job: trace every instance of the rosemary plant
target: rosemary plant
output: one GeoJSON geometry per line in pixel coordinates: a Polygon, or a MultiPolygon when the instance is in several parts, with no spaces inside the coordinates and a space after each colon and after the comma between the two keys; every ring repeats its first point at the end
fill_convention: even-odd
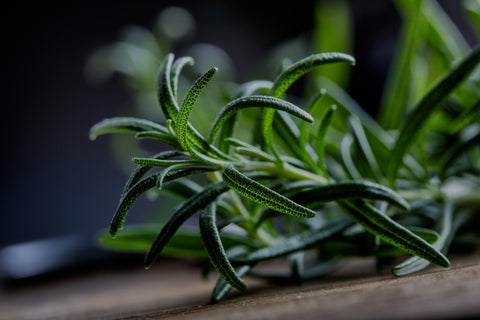
{"type": "Polygon", "coordinates": [[[129,250],[146,251],[145,266],[149,269],[161,254],[209,258],[212,267],[221,275],[213,291],[212,302],[220,301],[232,288],[244,290],[248,287],[241,277],[248,275],[274,281],[302,281],[323,275],[332,270],[341,258],[354,256],[397,257],[406,254],[414,255],[392,269],[395,275],[404,275],[423,269],[431,263],[443,267],[451,266],[445,254],[458,230],[479,211],[480,172],[479,147],[480,142],[478,72],[480,52],[479,47],[464,57],[429,90],[399,125],[388,132],[357,106],[346,93],[333,85],[317,92],[303,108],[290,102],[286,93],[294,82],[312,70],[327,64],[355,64],[354,57],[341,53],[324,53],[311,55],[287,67],[272,81],[259,80],[242,84],[232,99],[219,111],[208,132],[198,132],[191,117],[195,103],[216,73],[216,67],[206,71],[191,87],[182,100],[178,94],[178,80],[183,68],[194,61],[189,57],[174,58],[172,53],[164,59],[158,74],[157,93],[160,106],[167,120],[164,125],[143,119],[127,117],[107,118],[91,128],[90,139],[106,133],[133,132],[138,139],[153,139],[170,148],[148,158],[132,158],[136,166],[126,184],[110,227],[110,237],[104,236],[100,239],[105,246],[129,250]],[[121,230],[129,210],[139,195],[156,188],[183,198],[183,203],[170,214],[163,225],[141,225],[121,230]],[[288,256],[290,271],[284,274],[263,274],[254,269],[259,263],[288,256]],[[473,102],[449,113],[443,102],[457,94],[457,87],[470,92],[473,102]],[[245,137],[234,134],[241,125],[249,125],[253,135],[245,137]],[[184,222],[198,212],[198,228],[186,227],[184,222]],[[440,129],[433,118],[448,117],[451,124],[440,129]],[[248,109],[253,122],[243,121],[248,109]]]}

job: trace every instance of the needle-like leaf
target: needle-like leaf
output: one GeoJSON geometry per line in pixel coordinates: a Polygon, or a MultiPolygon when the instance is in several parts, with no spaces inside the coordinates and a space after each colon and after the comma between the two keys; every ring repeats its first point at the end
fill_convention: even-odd
{"type": "Polygon", "coordinates": [[[311,210],[296,203],[283,196],[254,180],[249,178],[241,173],[230,164],[226,165],[222,176],[225,183],[232,189],[247,199],[265,206],[267,207],[285,214],[300,217],[312,217],[316,215],[315,211],[311,210]]]}
{"type": "Polygon", "coordinates": [[[240,290],[244,290],[248,287],[236,272],[232,266],[226,254],[222,243],[220,237],[215,218],[216,214],[216,204],[213,202],[205,209],[201,212],[199,220],[199,225],[201,236],[206,248],[212,264],[217,271],[225,280],[228,283],[232,286],[240,290]]]}
{"type": "MultiPolygon", "coordinates": [[[[222,277],[220,277],[217,281],[217,282],[211,296],[211,303],[216,303],[223,299],[228,293],[232,288],[232,285],[228,282],[222,277]]],[[[243,265],[245,266],[241,266],[236,269],[236,274],[240,277],[247,273],[253,268],[249,265],[243,265]]]]}
{"type": "Polygon", "coordinates": [[[172,92],[175,98],[177,97],[178,83],[180,74],[184,66],[188,65],[192,65],[195,63],[194,62],[193,58],[189,57],[182,57],[180,58],[176,59],[171,68],[171,84],[172,92]]]}
{"type": "Polygon", "coordinates": [[[194,160],[165,160],[161,159],[145,158],[138,158],[136,157],[131,160],[136,164],[145,166],[156,167],[168,167],[173,165],[182,164],[200,164],[202,163],[194,160]]]}
{"type": "Polygon", "coordinates": [[[349,120],[353,133],[355,140],[360,148],[362,153],[365,158],[371,173],[372,177],[376,182],[380,182],[380,180],[383,175],[378,165],[364,130],[359,118],[355,116],[350,116],[349,120]]]}
{"type": "Polygon", "coordinates": [[[317,162],[318,166],[321,170],[324,176],[328,177],[327,169],[325,163],[325,140],[326,134],[332,120],[334,114],[337,109],[336,105],[332,105],[325,116],[322,120],[315,138],[315,148],[317,155],[317,162]]]}
{"type": "Polygon", "coordinates": [[[157,97],[160,105],[166,118],[172,119],[174,123],[176,122],[178,111],[179,113],[179,107],[177,101],[176,101],[174,92],[172,88],[171,76],[172,70],[172,66],[174,59],[174,55],[169,53],[162,63],[158,74],[157,81],[157,97]]]}
{"type": "Polygon", "coordinates": [[[455,161],[467,151],[474,147],[480,148],[480,132],[471,137],[466,141],[457,145],[448,153],[446,158],[444,162],[441,167],[440,176],[444,179],[446,174],[446,170],[450,168],[455,161]]]}
{"type": "Polygon", "coordinates": [[[350,178],[355,179],[362,179],[362,175],[361,175],[356,167],[354,162],[351,156],[351,147],[353,142],[353,138],[350,134],[346,134],[342,140],[341,145],[340,151],[343,162],[343,164],[350,178]]]}
{"type": "Polygon", "coordinates": [[[135,137],[139,139],[143,139],[148,138],[157,140],[173,147],[179,149],[180,145],[175,137],[170,134],[161,133],[156,131],[141,131],[136,134],[135,137]]]}
{"type": "Polygon", "coordinates": [[[272,97],[255,95],[256,96],[250,96],[238,98],[227,104],[220,112],[213,124],[208,139],[209,143],[213,143],[216,135],[223,124],[231,117],[240,110],[253,107],[265,108],[269,108],[284,111],[308,122],[313,122],[313,118],[307,112],[293,104],[284,100],[272,97]]]}
{"type": "MultiPolygon", "coordinates": [[[[441,251],[445,253],[449,245],[455,231],[458,226],[458,222],[455,226],[453,220],[453,203],[449,200],[444,206],[440,238],[433,244],[434,248],[441,251]]],[[[428,266],[430,262],[426,260],[416,256],[408,259],[393,268],[393,274],[399,276],[404,275],[421,270],[428,266]]],[[[456,220],[465,218],[461,215],[459,215],[456,220]]]]}
{"type": "MultiPolygon", "coordinates": [[[[270,91],[273,83],[271,81],[261,80],[255,80],[243,84],[239,86],[235,93],[233,97],[236,99],[237,98],[253,95],[259,92],[266,94],[270,91]]],[[[219,134],[219,147],[222,152],[228,153],[228,146],[227,139],[233,136],[234,129],[238,118],[236,113],[229,117],[226,121],[221,128],[219,134]]]]}
{"type": "MultiPolygon", "coordinates": [[[[122,196],[118,205],[110,226],[110,234],[114,237],[120,228],[121,229],[125,220],[126,215],[128,211],[138,197],[148,190],[155,187],[158,179],[158,176],[162,173],[157,173],[144,178],[139,181],[134,185],[122,196]]],[[[203,169],[198,169],[183,170],[171,171],[164,179],[164,183],[173,180],[190,175],[207,171],[203,169]]]]}
{"type": "Polygon", "coordinates": [[[480,99],[478,99],[471,108],[469,108],[466,112],[462,113],[459,117],[454,120],[449,129],[449,134],[453,134],[461,130],[473,122],[479,119],[480,119],[480,99]]]}
{"type": "Polygon", "coordinates": [[[301,142],[300,130],[291,117],[287,113],[280,111],[275,114],[275,121],[273,125],[274,130],[280,139],[278,141],[282,148],[287,152],[288,152],[296,158],[308,164],[309,168],[317,173],[318,169],[316,166],[316,154],[310,144],[303,146],[301,142]]]}
{"type": "MultiPolygon", "coordinates": [[[[342,62],[345,63],[355,64],[355,60],[352,56],[342,53],[332,53],[315,54],[303,59],[292,65],[282,72],[275,80],[272,87],[270,95],[278,98],[282,98],[288,88],[297,80],[302,76],[317,67],[325,64],[342,62]]],[[[267,146],[279,160],[280,158],[273,144],[272,129],[274,118],[275,110],[271,109],[266,109],[263,116],[262,131],[267,146]]]]}
{"type": "Polygon", "coordinates": [[[234,97],[237,98],[241,97],[254,95],[255,93],[259,91],[261,92],[268,93],[271,89],[273,85],[274,84],[270,81],[264,80],[253,80],[240,85],[235,94],[234,97]]]}
{"type": "Polygon", "coordinates": [[[357,181],[350,181],[340,182],[324,186],[320,186],[312,187],[300,192],[295,196],[292,199],[302,203],[309,204],[346,199],[361,198],[365,199],[386,201],[391,204],[393,204],[405,210],[409,210],[410,208],[409,204],[399,195],[392,190],[382,185],[367,181],[355,180],[357,181]]]}
{"type": "Polygon", "coordinates": [[[151,121],[132,117],[116,117],[114,118],[106,119],[94,125],[90,130],[90,139],[94,140],[100,135],[111,133],[124,132],[133,132],[152,131],[160,133],[158,134],[168,135],[169,133],[167,129],[163,126],[151,121]]]}
{"type": "Polygon", "coordinates": [[[166,177],[172,172],[177,172],[183,170],[189,171],[194,170],[201,170],[205,172],[211,171],[215,171],[219,167],[208,165],[198,161],[192,160],[193,161],[188,161],[171,165],[160,172],[158,176],[156,185],[159,190],[161,190],[164,184],[166,177]]]}
{"type": "MultiPolygon", "coordinates": [[[[122,193],[123,197],[130,189],[133,186],[142,179],[145,174],[152,168],[152,166],[138,165],[132,172],[126,184],[122,193]]],[[[153,156],[152,158],[160,160],[163,159],[167,159],[180,156],[185,156],[186,154],[180,151],[175,150],[173,151],[165,151],[153,156]]]]}
{"type": "Polygon", "coordinates": [[[185,151],[190,149],[188,138],[189,128],[189,119],[195,103],[201,93],[211,80],[214,76],[218,69],[216,68],[212,68],[203,75],[196,81],[187,94],[182,105],[179,112],[178,117],[176,124],[176,131],[178,139],[180,144],[185,151]]]}
{"type": "Polygon", "coordinates": [[[397,247],[408,253],[418,256],[442,267],[449,267],[450,263],[446,257],[440,252],[434,248],[424,240],[376,209],[376,208],[361,200],[350,200],[342,202],[342,206],[347,214],[355,221],[363,227],[369,232],[380,238],[380,239],[397,247]]]}
{"type": "Polygon", "coordinates": [[[402,127],[398,138],[392,151],[390,160],[388,166],[387,177],[391,185],[395,180],[398,170],[406,154],[420,132],[424,127],[427,121],[438,109],[441,103],[452,91],[456,87],[473,71],[480,61],[480,47],[477,47],[454,68],[435,85],[418,103],[407,118],[402,127]]]}
{"type": "Polygon", "coordinates": [[[206,188],[201,192],[193,196],[174,212],[155,239],[151,247],[146,255],[144,263],[147,269],[151,266],[161,253],[163,249],[184,222],[191,216],[199,210],[203,209],[215,200],[220,195],[228,190],[228,188],[223,182],[214,184],[206,188]]]}
{"type": "Polygon", "coordinates": [[[276,258],[301,250],[309,249],[316,246],[321,242],[341,232],[354,223],[349,219],[341,218],[324,224],[321,228],[311,230],[283,240],[273,246],[263,248],[253,252],[245,256],[235,257],[231,258],[231,261],[236,264],[254,264],[259,262],[276,258]]]}

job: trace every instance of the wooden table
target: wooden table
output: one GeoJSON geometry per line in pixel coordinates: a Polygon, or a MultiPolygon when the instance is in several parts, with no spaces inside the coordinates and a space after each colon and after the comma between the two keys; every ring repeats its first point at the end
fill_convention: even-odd
{"type": "Polygon", "coordinates": [[[356,259],[349,262],[328,277],[296,286],[271,286],[257,280],[246,278],[249,289],[243,295],[233,291],[227,299],[216,305],[207,304],[216,279],[213,273],[208,281],[201,280],[198,262],[161,259],[152,269],[147,271],[142,268],[92,270],[75,275],[12,288],[3,288],[0,294],[0,319],[239,319],[363,319],[450,318],[459,316],[466,317],[480,316],[480,254],[474,254],[452,258],[453,265],[449,270],[432,267],[414,275],[398,278],[388,274],[379,275],[375,273],[374,261],[370,259],[356,259]]]}

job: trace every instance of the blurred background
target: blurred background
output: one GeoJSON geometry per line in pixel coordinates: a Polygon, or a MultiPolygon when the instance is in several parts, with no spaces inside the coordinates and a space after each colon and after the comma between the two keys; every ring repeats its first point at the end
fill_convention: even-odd
{"type": "MultiPolygon", "coordinates": [[[[115,55],[105,47],[118,42],[144,42],[145,30],[158,30],[161,39],[156,56],[150,56],[145,75],[153,74],[150,85],[154,85],[154,76],[162,57],[170,50],[178,55],[191,54],[199,63],[198,68],[210,63],[207,56],[202,64],[201,52],[216,58],[226,80],[239,83],[271,75],[270,63],[286,53],[293,61],[325,47],[312,33],[319,6],[346,6],[339,11],[344,16],[330,16],[339,26],[339,30],[330,30],[327,22],[321,33],[343,32],[340,28],[346,28],[351,38],[338,40],[345,51],[355,56],[358,64],[351,70],[350,81],[344,84],[352,96],[371,114],[375,114],[401,27],[400,14],[392,1],[377,0],[371,1],[304,1],[280,5],[267,1],[106,1],[93,5],[65,2],[53,5],[41,2],[27,6],[20,2],[10,2],[4,12],[4,66],[3,89],[7,99],[3,99],[1,122],[3,148],[0,167],[2,180],[0,197],[0,248],[23,242],[75,235],[89,239],[100,229],[107,227],[116,207],[130,164],[116,162],[112,145],[130,142],[112,141],[110,137],[101,137],[93,142],[88,139],[89,128],[101,119],[121,115],[138,115],[148,111],[132,107],[143,104],[149,106],[148,96],[143,101],[138,82],[128,80],[129,70],[118,70],[118,64],[107,65],[106,60],[117,58],[128,51],[115,55]],[[184,8],[165,12],[172,6],[184,8]],[[180,27],[170,29],[180,20],[180,27]],[[342,25],[343,18],[350,22],[342,25]]],[[[467,23],[460,1],[438,1],[445,11],[455,22],[472,46],[476,39],[467,23]]],[[[129,223],[142,221],[155,204],[146,198],[135,204],[129,217],[129,223]]]]}

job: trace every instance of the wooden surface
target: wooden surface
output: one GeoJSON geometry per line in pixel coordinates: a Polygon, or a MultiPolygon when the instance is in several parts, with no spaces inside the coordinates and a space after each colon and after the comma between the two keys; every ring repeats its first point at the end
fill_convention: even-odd
{"type": "Polygon", "coordinates": [[[213,276],[207,282],[201,279],[199,266],[191,261],[163,260],[148,271],[138,268],[125,270],[91,271],[78,275],[11,288],[3,288],[0,294],[0,319],[320,319],[351,319],[402,319],[447,318],[480,316],[480,253],[453,259],[453,267],[447,270],[433,267],[414,275],[398,278],[390,274],[376,275],[373,261],[369,259],[356,259],[342,266],[339,270],[325,278],[297,286],[274,287],[259,281],[245,278],[250,289],[245,293],[232,292],[227,299],[217,305],[208,305],[210,294],[216,280],[213,276]]]}

